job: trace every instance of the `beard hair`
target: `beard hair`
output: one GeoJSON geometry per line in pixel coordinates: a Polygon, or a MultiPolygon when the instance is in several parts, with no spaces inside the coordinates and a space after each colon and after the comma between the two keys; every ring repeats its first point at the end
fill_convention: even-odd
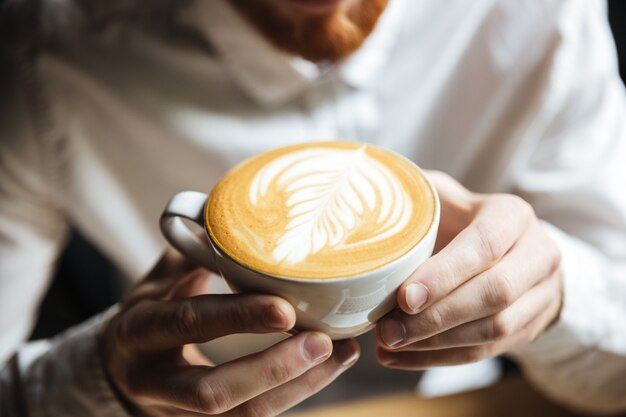
{"type": "Polygon", "coordinates": [[[338,10],[322,15],[309,15],[292,17],[285,14],[266,0],[231,0],[232,4],[274,45],[285,52],[298,55],[312,62],[337,61],[346,57],[359,48],[374,28],[387,3],[387,0],[363,0],[358,6],[345,10],[338,10]]]}

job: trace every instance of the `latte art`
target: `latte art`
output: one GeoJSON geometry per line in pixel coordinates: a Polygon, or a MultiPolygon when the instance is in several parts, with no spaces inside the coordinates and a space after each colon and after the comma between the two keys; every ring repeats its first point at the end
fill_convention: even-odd
{"type": "Polygon", "coordinates": [[[380,267],[404,255],[423,238],[434,218],[435,199],[431,189],[417,168],[405,159],[388,151],[368,145],[348,142],[321,142],[287,147],[262,154],[242,163],[226,174],[213,190],[207,203],[206,224],[212,240],[227,254],[241,264],[269,274],[288,277],[325,279],[354,276],[380,267]]]}
{"type": "Polygon", "coordinates": [[[249,196],[251,203],[256,206],[259,200],[265,197],[271,184],[275,183],[276,188],[286,193],[285,205],[288,209],[289,220],[271,255],[276,262],[298,263],[326,247],[342,249],[382,240],[402,230],[408,224],[412,209],[410,197],[399,181],[385,166],[366,154],[364,145],[356,149],[313,148],[291,153],[276,159],[263,168],[254,178],[250,187],[249,196]],[[361,220],[365,210],[379,212],[375,224],[370,225],[366,235],[359,240],[347,242],[350,233],[363,224],[361,220]]]}

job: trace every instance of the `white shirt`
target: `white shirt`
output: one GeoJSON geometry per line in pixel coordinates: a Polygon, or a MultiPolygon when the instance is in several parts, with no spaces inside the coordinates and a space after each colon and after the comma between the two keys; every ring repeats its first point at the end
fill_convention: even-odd
{"type": "Polygon", "coordinates": [[[159,214],[170,195],[185,189],[208,191],[227,169],[247,157],[274,147],[310,140],[340,139],[370,142],[401,152],[424,168],[444,170],[473,191],[517,193],[530,202],[561,249],[565,288],[564,306],[559,322],[531,345],[512,353],[530,380],[547,395],[568,406],[597,411],[626,410],[626,102],[602,2],[587,0],[447,0],[392,0],[370,38],[356,53],[337,66],[317,66],[274,49],[222,0],[158,1],[151,2],[79,0],[42,2],[40,25],[23,27],[34,42],[8,42],[3,52],[13,65],[5,67],[0,132],[0,358],[18,354],[0,374],[0,409],[13,410],[6,415],[20,415],[18,397],[6,393],[22,392],[31,415],[125,416],[107,385],[96,358],[94,337],[101,319],[47,342],[25,344],[69,223],[76,226],[133,279],[140,279],[166,246],[156,226],[159,214]]]}

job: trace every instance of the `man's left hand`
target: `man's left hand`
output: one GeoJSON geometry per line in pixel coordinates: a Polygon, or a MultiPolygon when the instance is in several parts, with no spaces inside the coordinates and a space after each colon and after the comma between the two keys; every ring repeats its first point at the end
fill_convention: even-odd
{"type": "Polygon", "coordinates": [[[436,187],[441,201],[441,222],[436,245],[436,254],[420,266],[398,291],[398,307],[377,324],[378,360],[385,366],[404,369],[423,369],[431,367],[468,363],[500,354],[531,342],[558,317],[562,299],[562,282],[560,270],[560,253],[556,245],[544,230],[530,205],[517,196],[501,194],[488,195],[472,193],[450,177],[440,172],[427,172],[428,176],[436,187]]]}

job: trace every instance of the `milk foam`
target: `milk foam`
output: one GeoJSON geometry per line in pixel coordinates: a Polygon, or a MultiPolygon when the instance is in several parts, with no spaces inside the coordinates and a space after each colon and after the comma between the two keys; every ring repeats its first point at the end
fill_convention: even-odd
{"type": "Polygon", "coordinates": [[[296,264],[325,248],[335,248],[342,249],[378,241],[393,235],[407,226],[412,210],[411,199],[400,182],[387,167],[366,154],[364,145],[356,149],[315,148],[298,151],[275,159],[258,172],[249,188],[249,200],[254,206],[266,196],[270,184],[274,182],[287,193],[286,204],[289,220],[272,253],[274,261],[296,264]],[[352,231],[361,225],[359,220],[366,208],[373,212],[379,209],[379,214],[376,223],[371,225],[366,238],[346,243],[352,231]]]}
{"type": "Polygon", "coordinates": [[[353,142],[320,142],[296,145],[263,153],[245,161],[227,173],[212,190],[205,213],[208,231],[214,242],[229,256],[247,267],[279,276],[321,279],[354,276],[380,267],[404,255],[424,237],[434,218],[435,196],[422,174],[411,162],[384,149],[353,142]]]}

